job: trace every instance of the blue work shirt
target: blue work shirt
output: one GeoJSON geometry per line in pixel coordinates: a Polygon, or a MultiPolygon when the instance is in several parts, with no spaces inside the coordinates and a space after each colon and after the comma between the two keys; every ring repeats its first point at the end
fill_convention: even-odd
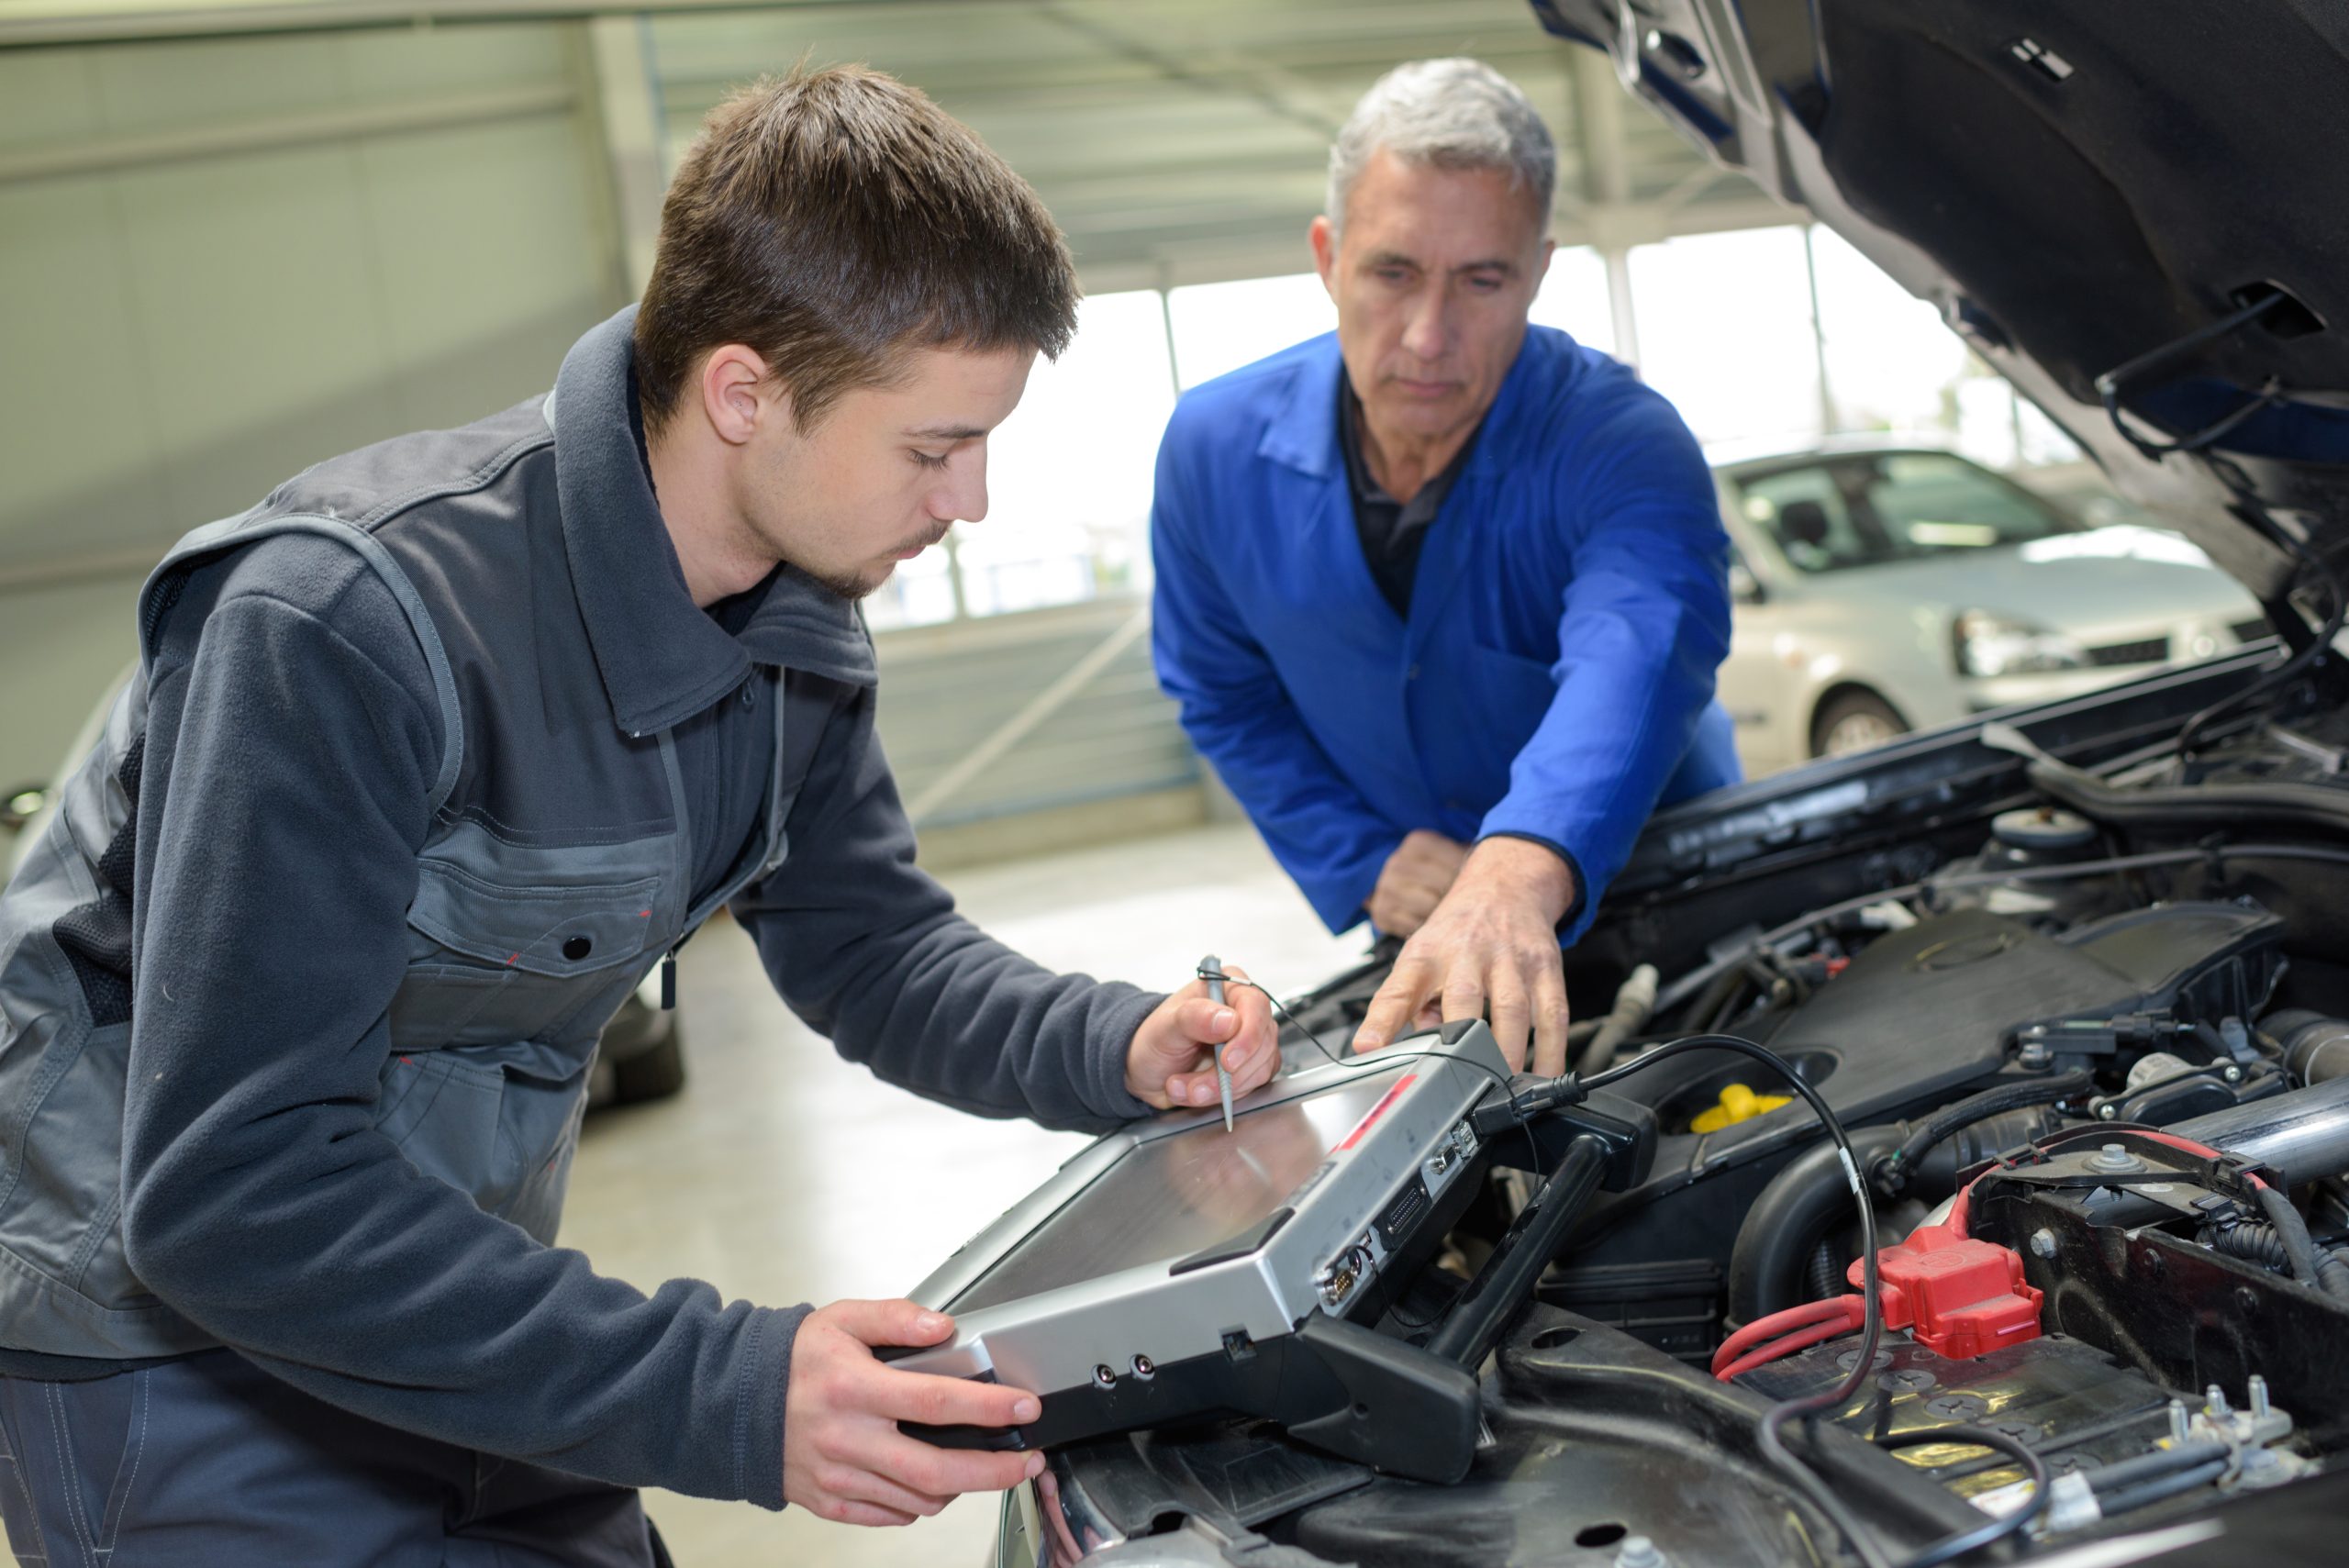
{"type": "Polygon", "coordinates": [[[1373,581],[1357,536],[1337,424],[1341,362],[1335,334],[1319,337],[1192,390],[1178,404],[1159,452],[1152,527],[1156,576],[1153,646],[1161,686],[1180,704],[1186,731],[1246,808],[1270,848],[1332,931],[1359,921],[1383,866],[1408,829],[1428,828],[1464,841],[1502,833],[1540,840],[1567,855],[1579,893],[1561,939],[1578,938],[1654,808],[1740,778],[1728,717],[1711,699],[1731,632],[1726,539],[1705,459],[1674,408],[1621,365],[1551,328],[1534,327],[1502,384],[1468,462],[1427,534],[1407,619],[1397,616],[1373,581]]]}

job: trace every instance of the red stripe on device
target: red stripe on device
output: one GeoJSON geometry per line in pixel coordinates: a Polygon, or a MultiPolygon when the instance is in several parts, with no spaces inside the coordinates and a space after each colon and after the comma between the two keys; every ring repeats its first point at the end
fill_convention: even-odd
{"type": "Polygon", "coordinates": [[[1402,1094],[1416,1081],[1417,1073],[1410,1073],[1400,1079],[1383,1095],[1335,1148],[1334,1152],[1341,1152],[1353,1147],[1402,1094]]]}

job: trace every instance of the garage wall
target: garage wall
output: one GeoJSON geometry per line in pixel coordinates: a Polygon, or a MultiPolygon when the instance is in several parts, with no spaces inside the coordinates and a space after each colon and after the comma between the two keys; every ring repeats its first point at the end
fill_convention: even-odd
{"type": "MultiPolygon", "coordinates": [[[[865,60],[928,89],[1033,180],[1068,232],[1094,295],[1295,272],[1321,191],[1328,139],[1364,85],[1403,58],[1479,53],[1525,84],[1560,135],[1559,239],[1622,248],[1671,232],[1746,227],[1783,216],[1645,116],[1626,117],[1603,67],[1543,37],[1520,0],[783,0],[772,5],[493,5],[484,0],[321,0],[298,7],[227,0],[178,8],[27,0],[0,7],[0,789],[48,776],[95,697],[132,654],[131,595],[148,563],[189,526],[239,509],[306,462],[408,428],[461,421],[541,389],[575,333],[632,295],[648,261],[660,185],[707,108],[729,85],[800,60],[865,60]]],[[[1119,596],[1080,613],[1032,612],[881,637],[891,684],[882,722],[912,797],[1020,712],[1132,613],[1119,596]]],[[[1049,806],[1143,795],[1197,776],[1137,641],[930,815],[943,825],[1049,806]]],[[[996,537],[1022,526],[1006,506],[996,537]]]]}
{"type": "Polygon", "coordinates": [[[87,705],[134,651],[129,609],[139,575],[170,540],[195,524],[241,509],[306,462],[406,429],[462,422],[543,388],[576,333],[620,303],[622,273],[575,29],[535,25],[0,50],[0,789],[46,775],[87,705]]]}

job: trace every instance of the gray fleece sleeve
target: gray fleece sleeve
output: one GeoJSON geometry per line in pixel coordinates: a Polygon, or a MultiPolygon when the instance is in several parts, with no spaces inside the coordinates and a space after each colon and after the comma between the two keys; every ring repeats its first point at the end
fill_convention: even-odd
{"type": "Polygon", "coordinates": [[[781,1507],[784,1394],[793,1338],[805,1313],[724,1303],[709,1284],[674,1280],[651,1296],[596,1273],[579,1251],[548,1248],[409,1164],[373,1123],[379,1073],[388,1051],[387,1006],[404,973],[408,907],[441,737],[429,674],[390,594],[362,573],[338,588],[233,593],[203,616],[177,612],[155,668],[139,806],[134,1017],[124,1128],[125,1239],[132,1268],[161,1299],[259,1365],[320,1398],[391,1427],[608,1481],[781,1507]]]}
{"type": "Polygon", "coordinates": [[[915,839],[874,727],[872,691],[852,695],[830,718],[788,823],[792,853],[779,871],[735,899],[733,913],[753,938],[776,987],[796,1014],[884,1080],[978,1115],[1029,1118],[1049,1127],[1097,1132],[1150,1111],[1124,1087],[1126,1057],[1134,1033],[1163,995],[1046,970],[986,936],[955,911],[951,895],[915,865],[915,839]]]}

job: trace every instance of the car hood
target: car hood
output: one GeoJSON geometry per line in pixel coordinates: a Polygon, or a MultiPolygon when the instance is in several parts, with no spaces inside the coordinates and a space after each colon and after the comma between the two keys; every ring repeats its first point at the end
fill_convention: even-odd
{"type": "Polygon", "coordinates": [[[2017,547],[1938,554],[1918,560],[1853,568],[1800,579],[1807,595],[1987,611],[2096,642],[2109,634],[2145,635],[2151,629],[2198,618],[2229,624],[2257,617],[2258,606],[2240,584],[2211,568],[2192,545],[2171,535],[2132,527],[2115,527],[2043,539],[2017,547]]]}
{"type": "Polygon", "coordinates": [[[1831,227],[1924,299],[2102,463],[2119,488],[2188,535],[2266,601],[2317,574],[2311,555],[2349,577],[2349,7],[2330,0],[2213,7],[2204,0],[2138,0],[2132,5],[2051,6],[2043,0],[1982,0],[1930,7],[1901,0],[1532,0],[1552,33],[1608,51],[1623,79],[1708,152],[1831,227]],[[2240,413],[2240,419],[2193,453],[2155,450],[2240,413]],[[2264,315],[2189,340],[2274,294],[2264,315]],[[2118,429],[2102,404],[2106,386],[2137,442],[2118,429]]]}

